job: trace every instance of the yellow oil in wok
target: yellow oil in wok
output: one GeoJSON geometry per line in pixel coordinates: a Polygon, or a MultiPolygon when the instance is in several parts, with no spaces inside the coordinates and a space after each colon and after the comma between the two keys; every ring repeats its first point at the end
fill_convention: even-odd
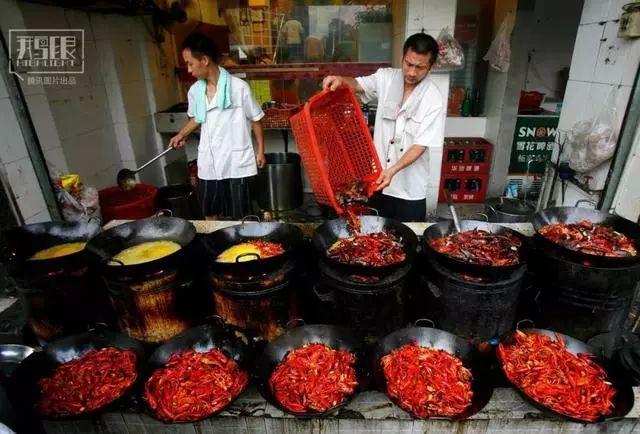
{"type": "Polygon", "coordinates": [[[156,260],[172,254],[181,249],[181,245],[172,241],[153,241],[149,242],[146,242],[130,247],[113,256],[110,265],[133,265],[140,264],[156,260]]]}
{"type": "Polygon", "coordinates": [[[76,253],[83,250],[85,248],[86,242],[75,242],[71,243],[65,243],[53,246],[39,251],[29,258],[30,261],[51,259],[69,255],[76,253]]]}
{"type": "Polygon", "coordinates": [[[222,263],[233,263],[237,261],[242,262],[250,261],[258,259],[258,255],[262,256],[260,247],[245,241],[244,243],[240,243],[229,248],[224,251],[217,257],[216,261],[222,263]],[[245,255],[247,256],[240,256],[245,255]]]}

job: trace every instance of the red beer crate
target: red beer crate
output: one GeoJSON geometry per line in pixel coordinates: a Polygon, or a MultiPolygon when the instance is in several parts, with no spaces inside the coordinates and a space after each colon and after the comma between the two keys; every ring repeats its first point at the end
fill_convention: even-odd
{"type": "Polygon", "coordinates": [[[443,173],[441,177],[438,202],[447,202],[443,193],[445,188],[450,191],[452,199],[454,203],[484,203],[486,196],[489,174],[447,174],[443,173]]]}
{"type": "Polygon", "coordinates": [[[447,137],[444,142],[444,148],[442,164],[442,173],[449,174],[485,174],[489,172],[491,159],[491,144],[483,138],[465,137],[447,137]]]}

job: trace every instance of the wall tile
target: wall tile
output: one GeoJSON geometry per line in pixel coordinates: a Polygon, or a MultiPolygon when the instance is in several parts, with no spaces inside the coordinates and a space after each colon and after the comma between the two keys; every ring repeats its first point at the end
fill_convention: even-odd
{"type": "Polygon", "coordinates": [[[584,81],[592,81],[594,74],[596,61],[598,57],[598,52],[600,45],[600,40],[603,36],[604,26],[597,24],[587,24],[579,26],[574,48],[570,70],[570,79],[584,81]]]}
{"type": "Polygon", "coordinates": [[[144,81],[139,82],[122,83],[121,87],[124,106],[127,118],[132,119],[152,114],[149,107],[149,104],[144,81]]]}
{"type": "Polygon", "coordinates": [[[407,28],[420,28],[424,27],[424,0],[408,0],[407,7],[407,28]]]}
{"type": "Polygon", "coordinates": [[[27,219],[41,212],[46,209],[46,205],[40,190],[38,182],[32,165],[30,159],[27,157],[5,165],[5,170],[7,175],[7,179],[11,187],[23,218],[27,219]]]}
{"type": "Polygon", "coordinates": [[[87,184],[103,187],[109,185],[113,185],[115,178],[109,183],[103,185],[104,177],[98,177],[97,174],[115,164],[119,164],[120,157],[116,143],[115,135],[111,126],[107,127],[71,137],[62,140],[62,145],[66,155],[69,172],[78,173],[87,184]]]}
{"type": "Polygon", "coordinates": [[[48,6],[24,2],[20,2],[20,9],[22,12],[25,28],[58,29],[64,29],[69,28],[65,15],[65,9],[58,7],[48,6]]]}
{"type": "Polygon", "coordinates": [[[110,114],[111,121],[115,123],[127,123],[127,114],[125,111],[121,87],[119,83],[115,82],[107,82],[105,85],[105,90],[108,102],[108,110],[110,114]]]}
{"type": "Polygon", "coordinates": [[[85,38],[85,42],[90,41],[95,41],[95,39],[92,28],[88,13],[83,12],[71,9],[64,9],[64,15],[69,28],[84,29],[85,38]]]}
{"type": "Polygon", "coordinates": [[[138,82],[144,80],[144,76],[142,64],[141,47],[141,42],[133,40],[120,40],[116,39],[111,41],[113,52],[113,58],[118,75],[118,80],[122,83],[138,82]]]}
{"type": "Polygon", "coordinates": [[[48,210],[44,210],[26,219],[25,220],[25,224],[32,224],[46,222],[51,221],[51,217],[48,210]]]}
{"type": "Polygon", "coordinates": [[[584,112],[590,92],[591,84],[589,83],[579,81],[569,80],[566,88],[564,101],[558,127],[562,130],[569,131],[576,122],[585,119],[584,112]]]}
{"type": "Polygon", "coordinates": [[[105,83],[118,83],[118,75],[114,58],[113,47],[110,41],[106,40],[96,40],[95,43],[96,50],[99,54],[98,58],[100,66],[99,70],[105,83]]]}
{"type": "Polygon", "coordinates": [[[16,116],[15,116],[11,102],[8,98],[0,99],[0,131],[3,131],[0,135],[0,161],[6,164],[27,157],[28,153],[16,116]]]}
{"type": "Polygon", "coordinates": [[[610,2],[610,0],[585,0],[582,14],[580,24],[596,23],[605,19],[610,2]]]}
{"type": "Polygon", "coordinates": [[[422,25],[426,28],[442,28],[449,27],[452,31],[455,21],[456,5],[456,1],[428,0],[424,0],[424,19],[422,25]]]}
{"type": "Polygon", "coordinates": [[[89,14],[91,25],[96,41],[106,39],[112,40],[115,39],[134,39],[136,26],[134,24],[136,18],[117,15],[97,14],[89,14]]]}
{"type": "Polygon", "coordinates": [[[46,150],[60,147],[60,144],[58,132],[49,103],[45,95],[30,95],[25,97],[31,117],[37,133],[42,149],[46,150]]]}
{"type": "MultiPolygon", "coordinates": [[[[611,0],[608,7],[606,18],[608,20],[618,20],[623,12],[622,6],[631,2],[628,0],[611,0]]],[[[604,0],[603,3],[607,3],[604,0]]]]}
{"type": "Polygon", "coordinates": [[[61,139],[71,137],[101,128],[105,124],[111,123],[108,111],[104,86],[86,87],[72,86],[74,87],[53,90],[48,93],[51,108],[61,139]]]}
{"type": "Polygon", "coordinates": [[[64,174],[69,173],[66,158],[64,151],[62,147],[56,147],[58,148],[48,149],[43,152],[46,163],[49,169],[50,174],[54,177],[57,172],[64,174]]]}
{"type": "Polygon", "coordinates": [[[0,99],[7,98],[8,96],[8,94],[4,79],[4,73],[2,77],[0,77],[0,99]]]}
{"type": "Polygon", "coordinates": [[[618,27],[618,22],[606,22],[603,39],[598,54],[595,67],[594,81],[600,83],[619,84],[632,85],[640,62],[640,41],[634,40],[630,40],[617,37],[618,27]]]}
{"type": "Polygon", "coordinates": [[[128,123],[115,123],[113,126],[121,160],[135,161],[135,157],[129,133],[129,127],[128,123]]]}

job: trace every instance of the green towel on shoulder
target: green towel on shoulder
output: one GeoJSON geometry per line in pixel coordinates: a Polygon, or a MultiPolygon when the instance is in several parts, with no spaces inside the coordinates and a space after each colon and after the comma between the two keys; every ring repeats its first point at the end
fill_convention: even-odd
{"type": "MultiPolygon", "coordinates": [[[[219,72],[219,76],[217,84],[216,100],[217,106],[224,110],[231,107],[231,77],[228,71],[218,65],[219,72]]],[[[207,103],[206,89],[207,81],[203,79],[197,81],[194,85],[194,117],[197,123],[201,124],[206,121],[207,103]]]]}

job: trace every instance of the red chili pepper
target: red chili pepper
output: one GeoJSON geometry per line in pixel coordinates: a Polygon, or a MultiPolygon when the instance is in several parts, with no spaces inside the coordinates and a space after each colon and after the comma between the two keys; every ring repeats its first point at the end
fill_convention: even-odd
{"type": "Polygon", "coordinates": [[[38,407],[40,414],[48,416],[60,416],[77,415],[96,410],[112,402],[123,395],[126,390],[134,383],[137,377],[136,366],[136,353],[132,351],[109,347],[98,350],[91,350],[81,357],[60,365],[51,376],[40,380],[40,384],[42,392],[38,407]]]}
{"type": "Polygon", "coordinates": [[[361,265],[377,267],[398,263],[406,260],[406,254],[399,239],[392,234],[385,232],[377,232],[368,234],[360,234],[347,238],[339,239],[328,249],[327,254],[328,257],[342,263],[354,265],[361,265]]]}
{"type": "Polygon", "coordinates": [[[286,408],[291,411],[300,413],[312,411],[323,412],[344,402],[349,396],[353,394],[358,384],[354,367],[356,360],[355,354],[345,351],[336,351],[322,344],[315,343],[305,345],[288,353],[284,360],[276,367],[269,380],[269,386],[276,399],[286,408]]]}
{"type": "Polygon", "coordinates": [[[539,229],[540,234],[553,242],[571,250],[593,255],[611,257],[624,257],[637,256],[637,251],[633,241],[624,234],[614,231],[612,228],[587,221],[581,221],[577,223],[567,224],[549,224],[539,229]]]}
{"type": "Polygon", "coordinates": [[[598,420],[601,416],[610,414],[614,408],[612,400],[615,395],[615,390],[607,380],[605,371],[593,360],[591,355],[583,354],[575,355],[566,350],[564,340],[558,334],[555,341],[548,336],[537,334],[526,334],[518,330],[513,343],[501,343],[498,348],[498,357],[508,379],[534,400],[559,413],[581,420],[591,422],[598,420]]]}
{"type": "Polygon", "coordinates": [[[519,255],[519,250],[522,244],[521,240],[512,233],[496,234],[481,230],[476,229],[468,231],[461,232],[430,241],[430,246],[435,250],[445,255],[465,261],[472,264],[496,266],[508,266],[518,264],[520,260],[519,255]]]}
{"type": "Polygon", "coordinates": [[[257,247],[260,252],[261,259],[272,257],[284,253],[284,249],[280,243],[270,241],[262,240],[251,240],[246,243],[257,247]]]}
{"type": "Polygon", "coordinates": [[[399,406],[420,418],[451,416],[459,415],[470,406],[473,395],[471,388],[472,373],[462,363],[460,359],[445,351],[428,348],[412,343],[403,346],[384,356],[381,360],[381,364],[386,382],[387,393],[396,400],[399,406]]]}
{"type": "Polygon", "coordinates": [[[244,390],[248,383],[248,374],[240,369],[235,361],[229,358],[217,349],[213,349],[202,353],[191,350],[173,354],[163,368],[156,370],[147,381],[145,385],[145,399],[151,409],[159,419],[169,422],[179,422],[196,421],[212,414],[226,406],[244,390]]]}

